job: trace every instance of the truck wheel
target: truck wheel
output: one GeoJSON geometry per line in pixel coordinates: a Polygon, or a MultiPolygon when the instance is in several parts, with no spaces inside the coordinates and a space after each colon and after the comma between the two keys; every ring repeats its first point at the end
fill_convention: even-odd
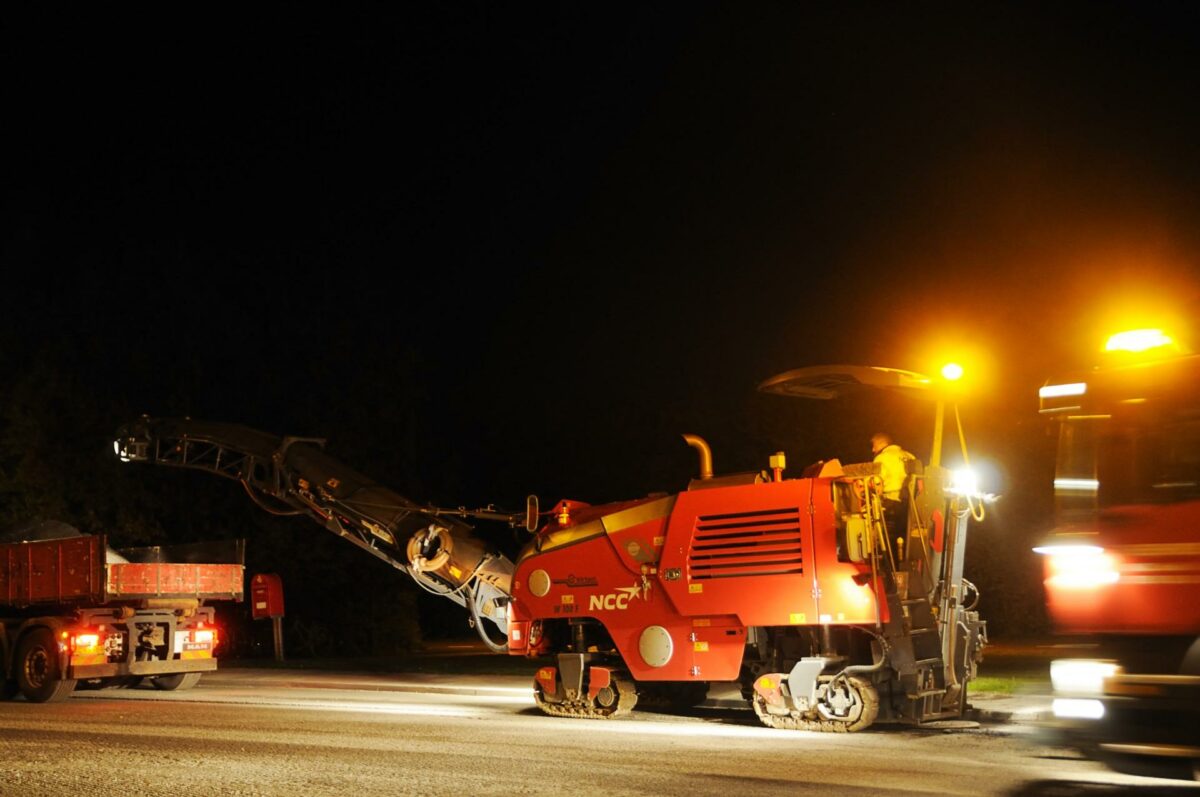
{"type": "Polygon", "coordinates": [[[1190,780],[1194,778],[1194,765],[1182,759],[1126,754],[1104,756],[1103,760],[1110,768],[1123,774],[1177,780],[1190,780]]]}
{"type": "Polygon", "coordinates": [[[193,688],[199,681],[202,674],[198,672],[193,672],[189,673],[178,673],[170,675],[154,677],[151,681],[155,688],[166,691],[186,690],[193,688]]]}
{"type": "Polygon", "coordinates": [[[48,629],[42,628],[33,631],[23,638],[17,650],[17,684],[20,691],[29,702],[56,702],[66,699],[74,689],[76,680],[62,678],[58,646],[53,633],[48,629]]]}

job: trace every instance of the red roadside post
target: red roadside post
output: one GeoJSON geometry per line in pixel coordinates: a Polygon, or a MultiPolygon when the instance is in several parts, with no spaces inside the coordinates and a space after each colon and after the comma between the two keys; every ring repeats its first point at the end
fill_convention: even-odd
{"type": "Polygon", "coordinates": [[[252,618],[259,619],[268,617],[272,619],[275,661],[284,662],[284,654],[282,630],[282,618],[284,614],[284,600],[281,578],[276,574],[257,574],[252,579],[251,589],[252,603],[252,618]]]}

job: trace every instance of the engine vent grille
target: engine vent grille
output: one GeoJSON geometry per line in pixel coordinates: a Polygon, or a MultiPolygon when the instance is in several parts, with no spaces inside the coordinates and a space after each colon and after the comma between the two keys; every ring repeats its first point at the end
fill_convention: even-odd
{"type": "Polygon", "coordinates": [[[799,508],[787,508],[728,514],[698,516],[688,562],[690,577],[692,581],[751,576],[798,575],[803,573],[803,545],[799,508]]]}

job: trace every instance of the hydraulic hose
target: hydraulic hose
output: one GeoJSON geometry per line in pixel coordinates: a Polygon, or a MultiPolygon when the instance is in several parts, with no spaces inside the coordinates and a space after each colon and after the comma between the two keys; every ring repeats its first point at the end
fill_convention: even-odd
{"type": "Polygon", "coordinates": [[[464,595],[472,619],[472,623],[481,639],[490,650],[495,653],[508,653],[508,648],[507,643],[500,645],[491,640],[486,631],[483,623],[479,615],[475,591],[471,589],[464,590],[464,595]]]}
{"type": "Polygon", "coordinates": [[[849,665],[834,675],[830,682],[831,686],[843,679],[853,675],[876,672],[882,669],[888,662],[889,648],[885,638],[866,629],[859,628],[873,637],[880,645],[881,656],[879,661],[869,665],[864,664],[858,665],[849,665]]]}
{"type": "Polygon", "coordinates": [[[964,586],[971,591],[974,592],[975,598],[969,605],[965,605],[960,608],[966,611],[973,611],[977,606],[981,597],[981,593],[976,585],[964,578],[963,577],[962,582],[964,586]]]}

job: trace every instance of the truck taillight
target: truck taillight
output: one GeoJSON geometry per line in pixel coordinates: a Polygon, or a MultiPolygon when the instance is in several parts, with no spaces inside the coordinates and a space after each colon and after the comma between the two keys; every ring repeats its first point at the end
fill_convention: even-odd
{"type": "Polygon", "coordinates": [[[1115,558],[1101,547],[1089,545],[1049,545],[1036,548],[1033,550],[1047,557],[1047,572],[1046,585],[1068,589],[1089,589],[1115,583],[1119,580],[1119,572],[1115,558]]]}
{"type": "Polygon", "coordinates": [[[199,627],[180,633],[177,638],[176,649],[182,659],[211,658],[219,640],[219,633],[215,627],[209,626],[205,627],[199,627]]]}
{"type": "Polygon", "coordinates": [[[72,649],[73,653],[80,654],[93,653],[101,648],[101,636],[97,633],[80,633],[73,636],[72,641],[72,649]]]}
{"type": "Polygon", "coordinates": [[[107,659],[105,635],[98,630],[82,629],[69,636],[70,650],[70,661],[73,666],[93,665],[105,663],[107,659]]]}
{"type": "Polygon", "coordinates": [[[543,632],[543,625],[541,619],[531,622],[528,639],[528,644],[530,648],[537,647],[542,640],[543,632]]]}

